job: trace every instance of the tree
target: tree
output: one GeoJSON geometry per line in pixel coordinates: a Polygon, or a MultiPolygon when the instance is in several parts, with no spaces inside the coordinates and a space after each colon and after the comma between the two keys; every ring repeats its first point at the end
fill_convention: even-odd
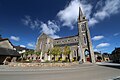
{"type": "Polygon", "coordinates": [[[41,53],[40,51],[38,52],[34,52],[37,56],[37,60],[39,55],[40,56],[41,53]]]}
{"type": "Polygon", "coordinates": [[[24,55],[25,53],[26,58],[30,53],[30,55],[35,54],[34,50],[29,50],[23,53],[24,55]]]}
{"type": "Polygon", "coordinates": [[[29,50],[24,53],[27,57],[30,53],[30,55],[34,54],[34,51],[33,50],[29,50]]]}
{"type": "Polygon", "coordinates": [[[48,49],[47,54],[48,55],[50,55],[50,51],[52,50],[48,49]]]}
{"type": "Polygon", "coordinates": [[[50,55],[51,53],[54,57],[54,63],[55,61],[56,56],[61,54],[61,51],[59,47],[53,47],[50,52],[50,55]]]}
{"type": "Polygon", "coordinates": [[[70,55],[71,51],[69,46],[65,46],[64,49],[63,53],[66,57],[67,55],[70,63],[70,55]]]}
{"type": "Polygon", "coordinates": [[[41,53],[42,52],[34,52],[38,57],[41,53]]]}

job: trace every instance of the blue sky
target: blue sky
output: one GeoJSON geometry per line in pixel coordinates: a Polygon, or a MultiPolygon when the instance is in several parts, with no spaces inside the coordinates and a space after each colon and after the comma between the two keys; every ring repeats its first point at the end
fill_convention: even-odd
{"type": "Polygon", "coordinates": [[[89,25],[91,34],[92,44],[93,42],[93,47],[95,51],[107,52],[111,53],[112,50],[116,47],[120,47],[120,0],[0,0],[0,34],[5,38],[9,38],[11,42],[15,45],[19,45],[34,49],[35,48],[35,44],[38,36],[43,32],[54,38],[76,35],[78,33],[77,22],[78,14],[78,10],[79,6],[82,8],[83,12],[86,16],[89,21],[89,25]]]}

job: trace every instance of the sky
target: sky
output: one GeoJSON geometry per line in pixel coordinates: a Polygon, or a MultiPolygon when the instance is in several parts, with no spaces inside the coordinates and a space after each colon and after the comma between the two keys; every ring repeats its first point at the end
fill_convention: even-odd
{"type": "Polygon", "coordinates": [[[0,0],[0,34],[1,34],[3,38],[9,38],[13,45],[19,45],[23,47],[32,48],[30,49],[35,49],[35,45],[37,40],[37,37],[43,32],[53,38],[58,38],[68,36],[72,36],[78,34],[77,20],[79,7],[80,6],[84,14],[88,20],[89,28],[90,28],[91,38],[93,46],[94,51],[97,51],[102,53],[106,52],[111,53],[115,48],[116,47],[120,47],[120,0],[0,0]]]}

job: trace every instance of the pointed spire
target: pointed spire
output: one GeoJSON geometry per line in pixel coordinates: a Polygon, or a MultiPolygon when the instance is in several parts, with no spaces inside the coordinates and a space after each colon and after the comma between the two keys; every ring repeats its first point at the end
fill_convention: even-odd
{"type": "Polygon", "coordinates": [[[78,20],[80,21],[82,18],[83,17],[83,13],[80,7],[79,8],[79,15],[78,20]]]}

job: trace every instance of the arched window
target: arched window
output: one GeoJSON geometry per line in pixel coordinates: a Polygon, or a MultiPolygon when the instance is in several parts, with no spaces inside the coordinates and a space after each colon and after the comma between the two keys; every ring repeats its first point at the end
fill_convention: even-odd
{"type": "Polygon", "coordinates": [[[86,29],[86,24],[84,23],[82,23],[81,28],[82,26],[82,31],[85,31],[86,29]]]}

